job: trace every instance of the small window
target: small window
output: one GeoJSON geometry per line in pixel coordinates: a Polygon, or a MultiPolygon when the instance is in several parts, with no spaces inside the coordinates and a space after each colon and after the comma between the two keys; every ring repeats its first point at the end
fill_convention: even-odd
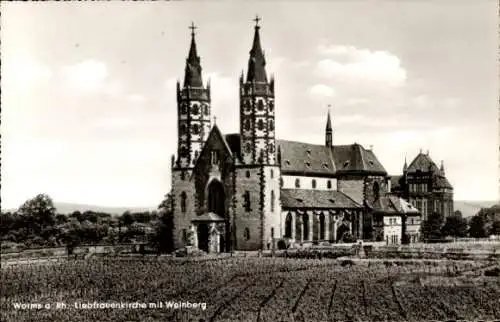
{"type": "Polygon", "coordinates": [[[272,101],[269,101],[269,110],[272,111],[273,111],[274,107],[274,101],[270,100],[272,101]]]}
{"type": "Polygon", "coordinates": [[[284,183],[283,179],[281,177],[280,179],[280,187],[283,187],[284,183]]]}
{"type": "Polygon", "coordinates": [[[331,180],[328,180],[327,183],[327,188],[330,189],[332,188],[332,184],[331,180]]]}
{"type": "Polygon", "coordinates": [[[315,189],[316,187],[316,180],[314,179],[312,179],[312,188],[315,189]]]}
{"type": "Polygon", "coordinates": [[[297,178],[295,181],[295,186],[296,188],[300,188],[300,179],[297,178]]]}
{"type": "Polygon", "coordinates": [[[245,191],[244,196],[244,207],[246,212],[250,212],[251,210],[250,191],[245,191]]]}
{"type": "Polygon", "coordinates": [[[181,135],[185,135],[187,131],[187,128],[185,124],[182,124],[180,127],[180,131],[181,135]]]}
{"type": "Polygon", "coordinates": [[[250,233],[249,228],[245,228],[244,231],[244,236],[245,240],[249,240],[250,238],[250,233]]]}
{"type": "Polygon", "coordinates": [[[274,172],[272,168],[270,171],[270,176],[272,180],[274,177],[274,172]]]}
{"type": "Polygon", "coordinates": [[[250,171],[246,171],[246,178],[250,178],[250,171]]]}
{"type": "Polygon", "coordinates": [[[260,111],[264,110],[264,102],[261,100],[259,100],[258,103],[258,110],[260,111]]]}
{"type": "Polygon", "coordinates": [[[250,126],[250,122],[247,118],[247,120],[245,120],[244,125],[245,130],[248,131],[250,130],[251,124],[250,126]]]}
{"type": "Polygon", "coordinates": [[[186,103],[183,103],[181,106],[181,114],[187,114],[187,108],[186,103]]]}
{"type": "Polygon", "coordinates": [[[208,104],[204,104],[203,106],[204,110],[204,114],[208,116],[210,114],[209,112],[209,108],[208,104]]]}
{"type": "Polygon", "coordinates": [[[211,153],[211,164],[213,165],[218,164],[219,160],[218,151],[214,150],[212,150],[211,153]]]}
{"type": "Polygon", "coordinates": [[[245,106],[246,111],[250,111],[252,106],[253,105],[249,102],[251,101],[246,100],[244,104],[245,106]]]}
{"type": "Polygon", "coordinates": [[[199,151],[197,150],[196,150],[194,155],[195,157],[195,159],[197,159],[199,155],[199,151]]]}
{"type": "Polygon", "coordinates": [[[270,153],[274,153],[275,149],[273,144],[270,144],[268,147],[268,149],[270,153]]]}

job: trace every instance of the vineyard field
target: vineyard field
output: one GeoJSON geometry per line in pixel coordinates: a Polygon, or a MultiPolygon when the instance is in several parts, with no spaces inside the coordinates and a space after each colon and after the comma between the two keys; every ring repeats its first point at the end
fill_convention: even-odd
{"type": "Polygon", "coordinates": [[[174,261],[162,257],[144,259],[108,258],[94,258],[90,260],[71,260],[45,265],[21,265],[2,268],[1,273],[2,278],[0,304],[2,321],[214,321],[412,321],[439,320],[492,320],[500,318],[500,277],[484,275],[485,270],[500,267],[498,262],[486,262],[457,261],[397,263],[380,261],[361,264],[330,259],[230,258],[195,261],[174,261]],[[74,303],[133,303],[142,303],[148,307],[128,308],[83,308],[74,303]],[[179,308],[165,307],[168,301],[179,303],[205,303],[204,307],[179,308]],[[35,307],[15,308],[22,303],[35,307]]]}

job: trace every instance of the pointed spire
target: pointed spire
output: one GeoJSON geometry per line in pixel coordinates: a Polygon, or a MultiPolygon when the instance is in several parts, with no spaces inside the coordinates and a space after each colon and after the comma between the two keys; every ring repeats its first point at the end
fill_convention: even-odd
{"type": "Polygon", "coordinates": [[[328,105],[329,109],[328,108],[327,119],[325,135],[325,145],[328,147],[332,147],[333,143],[333,132],[331,123],[330,110],[330,105],[328,105]]]}
{"type": "Polygon", "coordinates": [[[445,161],[441,160],[440,171],[442,176],[445,176],[444,162],[445,161]]]}
{"type": "Polygon", "coordinates": [[[259,22],[261,18],[257,16],[254,20],[256,22],[255,29],[253,44],[252,48],[250,51],[250,56],[248,65],[247,82],[256,82],[267,83],[267,77],[265,69],[266,62],[265,61],[264,54],[261,47],[259,29],[260,29],[259,22]]]}
{"type": "Polygon", "coordinates": [[[403,172],[406,172],[408,168],[406,155],[405,158],[403,169],[403,172]]]}
{"type": "Polygon", "coordinates": [[[197,53],[195,38],[195,31],[196,27],[193,22],[189,27],[191,30],[191,43],[188,56],[186,60],[185,74],[184,83],[184,87],[203,87],[202,76],[202,69],[200,63],[200,59],[197,53]]]}

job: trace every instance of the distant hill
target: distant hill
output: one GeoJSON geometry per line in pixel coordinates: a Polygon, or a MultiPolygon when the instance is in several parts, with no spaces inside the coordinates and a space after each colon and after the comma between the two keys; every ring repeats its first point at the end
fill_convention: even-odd
{"type": "MultiPolygon", "coordinates": [[[[94,205],[81,204],[61,202],[54,202],[54,206],[56,207],[58,213],[65,214],[69,214],[75,211],[79,211],[82,212],[87,211],[102,212],[109,213],[113,215],[122,215],[125,211],[136,212],[140,212],[157,210],[157,207],[154,206],[150,207],[110,207],[94,205]]],[[[18,209],[9,209],[5,211],[15,211],[18,209]]]]}
{"type": "Polygon", "coordinates": [[[454,210],[460,210],[462,213],[463,217],[468,218],[466,217],[471,217],[477,214],[481,208],[488,208],[499,203],[496,201],[465,201],[455,200],[454,203],[454,210]]]}

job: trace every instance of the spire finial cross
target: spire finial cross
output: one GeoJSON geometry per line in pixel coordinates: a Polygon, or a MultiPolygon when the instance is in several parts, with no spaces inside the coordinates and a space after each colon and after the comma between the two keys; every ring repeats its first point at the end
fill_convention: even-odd
{"type": "Polygon", "coordinates": [[[252,20],[255,21],[256,25],[256,27],[259,27],[259,22],[261,19],[257,14],[255,18],[255,19],[252,20]]]}
{"type": "Polygon", "coordinates": [[[216,125],[216,121],[217,119],[215,115],[214,114],[213,119],[214,125],[216,125]]]}
{"type": "Polygon", "coordinates": [[[194,38],[195,33],[195,29],[199,28],[193,24],[195,23],[193,21],[190,26],[187,28],[191,29],[191,34],[194,38]]]}

